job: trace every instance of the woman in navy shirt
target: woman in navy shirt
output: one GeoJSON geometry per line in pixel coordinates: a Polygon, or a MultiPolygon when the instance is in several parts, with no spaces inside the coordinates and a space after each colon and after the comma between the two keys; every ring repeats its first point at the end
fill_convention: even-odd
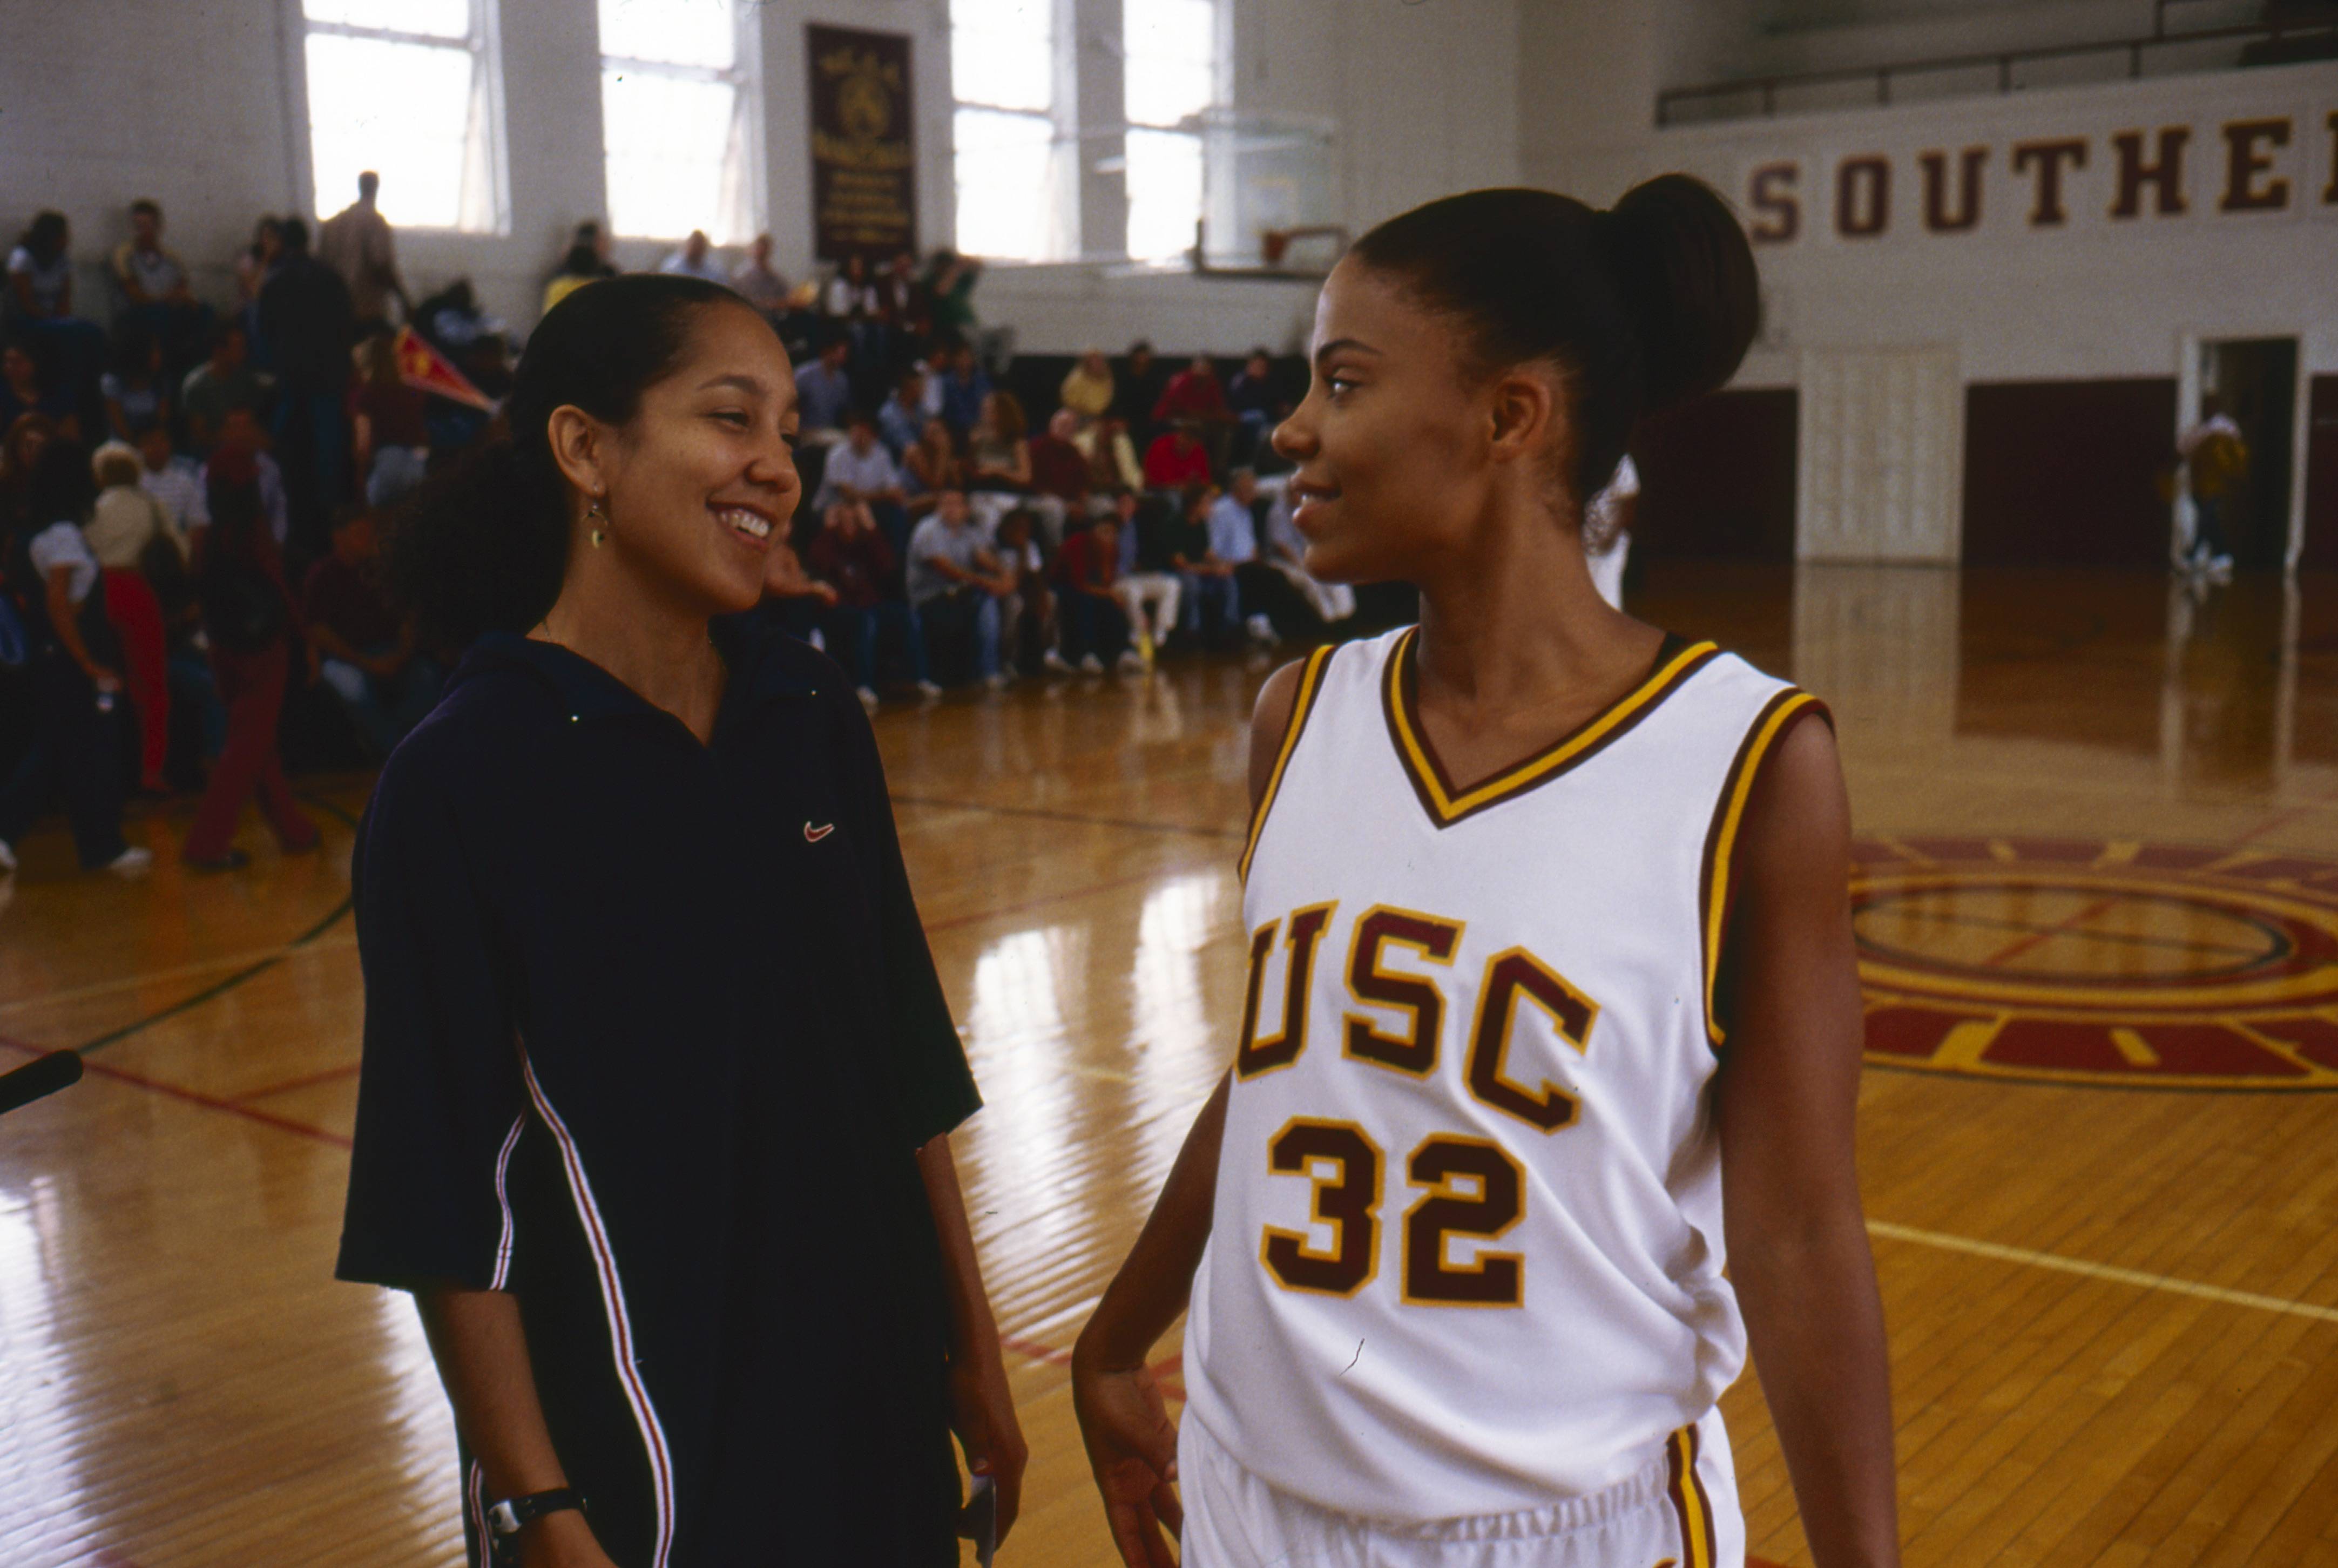
{"type": "Polygon", "coordinates": [[[911,900],[872,735],[848,678],[800,642],[718,617],[751,607],[799,494],[789,358],[762,318],[722,287],[674,275],[599,279],[546,314],[518,368],[508,439],[427,491],[392,534],[391,570],[437,634],[472,644],[438,708],[390,757],[368,809],[352,869],[368,1005],[356,1142],[339,1274],[413,1290],[457,1418],[471,1561],[633,1568],[777,1563],[953,1564],[959,1487],[949,1434],[997,1485],[1001,1528],[1011,1518],[1025,1455],[946,1137],[979,1105],[911,900]]]}

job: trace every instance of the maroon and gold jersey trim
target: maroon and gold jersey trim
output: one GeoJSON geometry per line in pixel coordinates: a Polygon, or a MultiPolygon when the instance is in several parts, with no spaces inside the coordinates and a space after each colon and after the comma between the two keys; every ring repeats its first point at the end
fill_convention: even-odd
{"type": "Polygon", "coordinates": [[[1697,1470],[1698,1434],[1693,1425],[1675,1430],[1667,1440],[1668,1494],[1678,1522],[1683,1551],[1682,1568],[1714,1568],[1716,1554],[1712,1504],[1697,1470]]]}
{"type": "Polygon", "coordinates": [[[1709,1042],[1718,1050],[1726,1035],[1717,1014],[1716,993],[1734,877],[1734,862],[1744,810],[1765,762],[1775,754],[1779,739],[1801,719],[1814,715],[1832,724],[1832,716],[1820,699],[1791,687],[1770,700],[1750,728],[1724,782],[1705,843],[1700,877],[1700,902],[1705,1018],[1709,1042]]]}
{"type": "Polygon", "coordinates": [[[1238,877],[1245,883],[1264,826],[1313,705],[1321,692],[1324,674],[1338,644],[1326,644],[1310,655],[1302,670],[1300,685],[1270,779],[1253,811],[1238,867],[1238,877]]]}
{"type": "Polygon", "coordinates": [[[1417,707],[1417,627],[1406,630],[1389,656],[1383,683],[1383,705],[1392,741],[1410,784],[1434,825],[1441,828],[1519,796],[1589,759],[1633,728],[1720,651],[1715,645],[1667,635],[1645,680],[1557,742],[1467,789],[1456,789],[1426,742],[1417,707]]]}

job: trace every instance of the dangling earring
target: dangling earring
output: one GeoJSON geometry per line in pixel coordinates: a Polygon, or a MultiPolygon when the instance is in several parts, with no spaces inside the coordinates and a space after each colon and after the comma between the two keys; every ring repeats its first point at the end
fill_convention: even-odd
{"type": "Polygon", "coordinates": [[[600,499],[596,496],[589,504],[584,516],[588,519],[598,519],[600,525],[590,528],[588,537],[590,544],[596,548],[602,547],[605,541],[605,529],[608,520],[601,506],[600,499]]]}

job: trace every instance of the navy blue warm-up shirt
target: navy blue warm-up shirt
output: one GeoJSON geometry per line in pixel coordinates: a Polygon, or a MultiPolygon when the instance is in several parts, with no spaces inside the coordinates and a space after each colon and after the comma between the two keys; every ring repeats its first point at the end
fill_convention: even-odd
{"type": "MultiPolygon", "coordinates": [[[[872,733],[845,675],[812,649],[750,622],[718,629],[730,679],[711,745],[584,658],[555,644],[491,634],[467,653],[439,706],[386,765],[362,824],[353,870],[366,998],[362,1077],[339,1277],[406,1288],[437,1283],[514,1292],[555,1447],[604,1548],[623,1568],[728,1568],[734,1563],[953,1563],[958,1481],[947,1430],[948,1311],[938,1246],[913,1152],[979,1104],[912,902],[872,733]]],[[[466,1455],[464,1506],[475,1564],[484,1559],[481,1482],[466,1455]]]]}

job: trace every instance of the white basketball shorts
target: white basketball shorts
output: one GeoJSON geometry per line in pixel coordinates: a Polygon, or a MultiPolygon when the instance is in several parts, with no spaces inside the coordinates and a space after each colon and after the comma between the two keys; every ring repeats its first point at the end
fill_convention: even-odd
{"type": "Polygon", "coordinates": [[[1744,1534],[1726,1431],[1717,1408],[1675,1436],[1632,1477],[1596,1494],[1567,1499],[1540,1510],[1407,1524],[1365,1520],[1324,1510],[1270,1486],[1247,1471],[1189,1415],[1180,1425],[1179,1469],[1184,1519],[1181,1543],[1182,1568],[1743,1568],[1744,1534]]]}

